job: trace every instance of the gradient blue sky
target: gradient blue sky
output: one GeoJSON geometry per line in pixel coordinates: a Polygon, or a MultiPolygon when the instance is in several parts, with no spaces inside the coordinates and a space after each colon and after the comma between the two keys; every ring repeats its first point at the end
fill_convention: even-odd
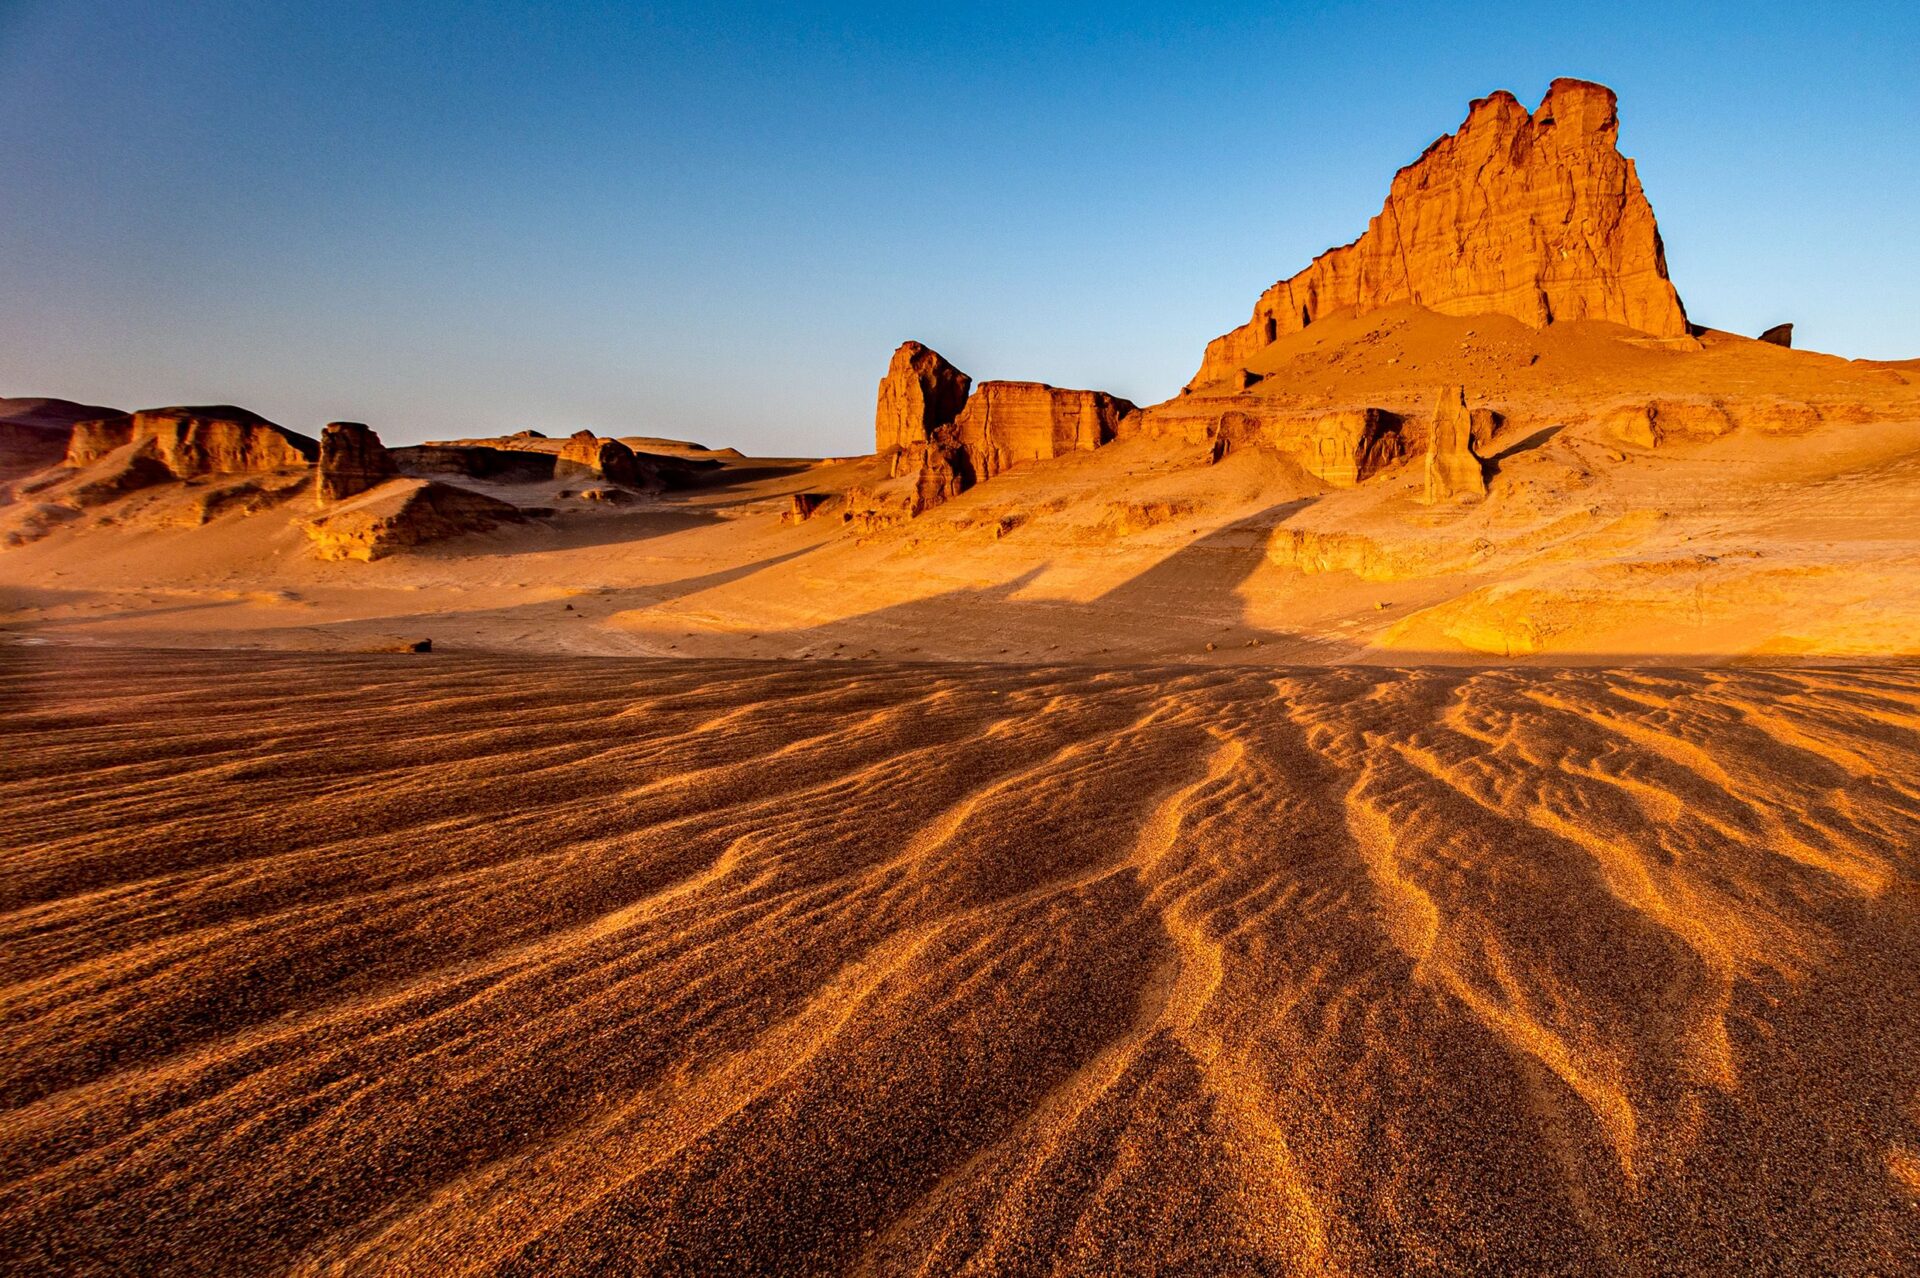
{"type": "Polygon", "coordinates": [[[974,374],[1106,388],[1145,403],[1175,393],[1210,337],[1244,320],[1260,289],[1363,230],[1397,168],[1461,120],[1469,99],[1505,86],[1533,105],[1556,74],[1598,79],[1621,93],[1624,151],[1637,157],[1682,295],[1696,321],[1744,332],[1792,319],[1801,345],[1858,357],[1920,356],[1920,21],[1912,5],[1446,4],[1125,5],[250,4],[0,0],[0,395],[50,394],[125,407],[235,401],[309,433],[330,418],[368,420],[391,442],[531,428],[674,435],[766,453],[856,452],[871,447],[872,390],[894,345],[915,336],[974,374]]]}

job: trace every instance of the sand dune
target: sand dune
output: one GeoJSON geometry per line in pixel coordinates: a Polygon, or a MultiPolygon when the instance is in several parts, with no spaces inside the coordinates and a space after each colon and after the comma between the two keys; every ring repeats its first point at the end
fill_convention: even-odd
{"type": "Polygon", "coordinates": [[[207,1274],[713,1272],[1914,1272],[1920,1256],[1920,675],[1911,671],[1291,669],[422,658],[9,649],[0,758],[0,1036],[0,1235],[11,1271],[207,1274]]]}

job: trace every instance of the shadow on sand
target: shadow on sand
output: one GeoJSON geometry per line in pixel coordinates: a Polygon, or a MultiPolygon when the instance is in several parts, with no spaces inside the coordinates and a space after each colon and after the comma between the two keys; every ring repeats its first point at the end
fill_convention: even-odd
{"type": "Polygon", "coordinates": [[[1273,505],[1202,536],[1118,585],[1088,600],[1023,596],[1050,570],[1050,560],[997,585],[953,590],[806,628],[800,656],[859,655],[880,648],[909,655],[993,659],[1010,655],[1040,660],[1068,646],[1084,658],[1085,646],[1062,642],[1095,634],[1117,635],[1116,647],[1133,659],[1199,659],[1209,643],[1260,648],[1273,644],[1313,650],[1318,660],[1326,660],[1327,643],[1297,634],[1247,627],[1242,586],[1266,560],[1274,529],[1317,499],[1304,498],[1273,505]]]}

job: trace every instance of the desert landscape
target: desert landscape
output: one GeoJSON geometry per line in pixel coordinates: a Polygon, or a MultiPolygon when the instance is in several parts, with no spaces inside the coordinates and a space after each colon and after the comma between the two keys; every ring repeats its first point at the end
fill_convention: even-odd
{"type": "Polygon", "coordinates": [[[1797,350],[1791,322],[1743,336],[1690,321],[1607,87],[1563,77],[1533,105],[1496,91],[1402,169],[1366,230],[1263,292],[1245,323],[1192,348],[1198,371],[1166,401],[970,375],[918,340],[877,352],[872,454],[750,457],[723,440],[506,429],[404,445],[371,422],[280,424],[236,404],[119,409],[42,396],[0,399],[0,1269],[68,1274],[1073,1273],[1910,1273],[1920,1267],[1920,364],[1797,350]]]}

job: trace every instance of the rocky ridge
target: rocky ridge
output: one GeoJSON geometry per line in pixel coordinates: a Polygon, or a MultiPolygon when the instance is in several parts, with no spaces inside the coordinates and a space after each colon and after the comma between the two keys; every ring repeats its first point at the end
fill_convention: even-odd
{"type": "MultiPolygon", "coordinates": [[[[1435,498],[1487,491],[1483,448],[1502,424],[1498,351],[1478,363],[1469,329],[1461,354],[1412,394],[1404,385],[1394,399],[1357,398],[1314,406],[1289,393],[1289,356],[1270,355],[1317,322],[1376,315],[1384,325],[1361,340],[1378,343],[1409,313],[1497,317],[1535,329],[1582,320],[1617,324],[1680,353],[1701,350],[1667,272],[1659,231],[1632,161],[1619,153],[1616,95],[1602,85],[1566,78],[1555,80],[1535,111],[1504,90],[1472,102],[1465,122],[1396,174],[1385,205],[1359,240],[1321,255],[1307,269],[1267,290],[1248,323],[1210,343],[1201,370],[1180,397],[1142,410],[1103,392],[1061,390],[1038,383],[984,382],[954,411],[969,379],[937,353],[914,341],[899,347],[879,387],[875,449],[888,463],[888,481],[851,493],[842,517],[864,533],[919,514],[1010,468],[1136,435],[1178,438],[1206,448],[1214,462],[1247,447],[1278,453],[1327,488],[1349,488],[1425,456],[1435,498]],[[1459,376],[1478,382],[1483,368],[1491,386],[1470,406],[1459,376]],[[1439,414],[1428,414],[1437,382],[1447,387],[1439,414]]],[[[1676,433],[1703,438],[1709,411],[1646,405],[1620,408],[1614,434],[1647,448],[1676,433]]],[[[1364,371],[1379,358],[1358,346],[1309,357],[1364,371]]],[[[1539,353],[1515,350],[1530,367],[1539,353]]]]}
{"type": "Polygon", "coordinates": [[[374,487],[397,474],[398,468],[376,433],[363,423],[337,422],[326,425],[321,437],[316,476],[316,497],[319,504],[324,505],[353,497],[374,487]]]}
{"type": "Polygon", "coordinates": [[[1505,314],[1537,327],[1569,320],[1610,320],[1661,338],[1684,338],[1690,333],[1686,313],[1668,276],[1661,237],[1632,160],[1619,154],[1616,95],[1597,83],[1561,78],[1532,113],[1505,90],[1475,101],[1458,132],[1442,137],[1395,177],[1384,207],[1357,241],[1322,254],[1306,269],[1266,290],[1247,323],[1211,341],[1192,387],[1234,376],[1259,349],[1337,310],[1364,312],[1403,302],[1451,315],[1505,314]]]}
{"type": "Polygon", "coordinates": [[[318,441],[278,425],[243,408],[223,405],[152,409],[74,424],[64,463],[73,469],[91,465],[119,449],[129,447],[155,458],[172,476],[182,479],[208,475],[264,472],[311,465],[318,457],[318,441]]]}
{"type": "Polygon", "coordinates": [[[888,480],[872,487],[858,487],[848,493],[842,518],[863,533],[907,520],[1014,466],[1098,447],[1115,439],[1122,420],[1137,409],[1133,403],[1103,391],[1066,389],[1032,381],[990,381],[977,384],[936,352],[913,340],[898,347],[878,388],[876,408],[876,455],[888,462],[888,480]]]}

